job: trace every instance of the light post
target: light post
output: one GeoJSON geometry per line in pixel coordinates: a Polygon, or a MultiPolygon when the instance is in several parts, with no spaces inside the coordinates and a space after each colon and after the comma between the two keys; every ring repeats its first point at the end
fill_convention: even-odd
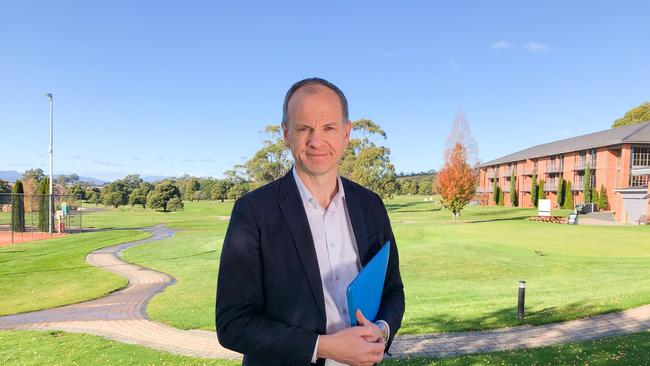
{"type": "Polygon", "coordinates": [[[53,233],[53,219],[52,215],[53,195],[53,98],[52,93],[45,93],[49,101],[49,110],[50,132],[49,160],[49,201],[48,224],[48,230],[51,237],[53,233]]]}

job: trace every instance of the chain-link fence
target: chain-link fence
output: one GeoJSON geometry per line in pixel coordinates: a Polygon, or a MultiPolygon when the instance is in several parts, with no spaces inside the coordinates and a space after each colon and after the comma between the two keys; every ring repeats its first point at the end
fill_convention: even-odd
{"type": "Polygon", "coordinates": [[[10,244],[61,236],[71,233],[83,232],[83,202],[78,195],[53,194],[26,194],[0,193],[0,245],[10,244]]]}

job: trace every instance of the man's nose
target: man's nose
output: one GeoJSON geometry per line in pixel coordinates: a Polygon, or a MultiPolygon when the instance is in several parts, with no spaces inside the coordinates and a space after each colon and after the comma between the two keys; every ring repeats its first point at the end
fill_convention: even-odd
{"type": "Polygon", "coordinates": [[[320,147],[324,142],[323,136],[323,132],[317,129],[314,129],[310,135],[310,137],[308,141],[308,145],[312,147],[320,147]]]}

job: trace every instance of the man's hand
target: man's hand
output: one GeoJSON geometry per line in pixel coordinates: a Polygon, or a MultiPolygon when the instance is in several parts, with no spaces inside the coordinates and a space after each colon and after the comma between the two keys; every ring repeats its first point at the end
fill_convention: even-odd
{"type": "Polygon", "coordinates": [[[358,309],[356,315],[359,326],[344,329],[331,335],[320,335],[317,353],[318,358],[332,359],[339,362],[355,366],[371,366],[382,361],[384,349],[383,339],[381,336],[381,332],[377,326],[367,320],[358,309]]]}
{"type": "Polygon", "coordinates": [[[379,343],[383,343],[383,338],[382,333],[378,326],[374,323],[373,323],[366,319],[361,310],[357,309],[355,314],[358,322],[359,326],[366,326],[371,327],[374,333],[372,337],[365,338],[368,342],[379,343]]]}

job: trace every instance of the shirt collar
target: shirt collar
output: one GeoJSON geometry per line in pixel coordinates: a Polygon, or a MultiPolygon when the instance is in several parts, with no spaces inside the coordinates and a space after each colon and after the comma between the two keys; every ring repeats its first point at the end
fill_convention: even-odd
{"type": "MultiPolygon", "coordinates": [[[[308,203],[315,208],[322,208],[317,200],[311,193],[305,185],[299,176],[295,167],[295,165],[292,169],[293,176],[296,182],[303,204],[307,204],[308,203]]],[[[342,182],[340,175],[337,175],[338,190],[336,194],[333,198],[330,207],[335,206],[333,207],[338,208],[340,204],[345,198],[345,194],[342,182]]]]}

